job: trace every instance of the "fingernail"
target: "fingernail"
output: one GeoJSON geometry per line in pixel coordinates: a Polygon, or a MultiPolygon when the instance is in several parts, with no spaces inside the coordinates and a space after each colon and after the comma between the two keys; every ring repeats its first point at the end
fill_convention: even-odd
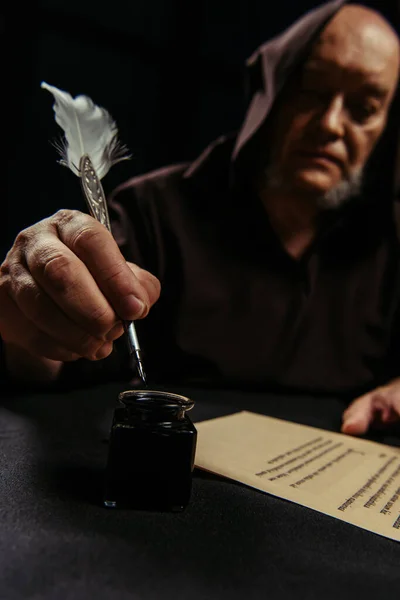
{"type": "Polygon", "coordinates": [[[344,421],[341,428],[342,433],[353,434],[357,434],[359,431],[359,424],[357,420],[355,419],[351,419],[344,421]]]}
{"type": "Polygon", "coordinates": [[[95,358],[96,360],[100,360],[105,358],[110,355],[113,349],[113,344],[109,342],[103,345],[96,353],[95,358]]]}
{"type": "Polygon", "coordinates": [[[125,319],[130,319],[137,318],[142,315],[145,309],[145,303],[132,294],[122,298],[121,303],[120,316],[125,319]]]}
{"type": "Polygon", "coordinates": [[[120,337],[123,333],[123,327],[121,323],[117,323],[106,335],[104,339],[109,342],[114,341],[120,337]]]}

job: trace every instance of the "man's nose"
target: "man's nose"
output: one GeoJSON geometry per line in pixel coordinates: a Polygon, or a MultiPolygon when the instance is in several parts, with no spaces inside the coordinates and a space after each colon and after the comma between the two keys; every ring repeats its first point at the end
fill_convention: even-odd
{"type": "Polygon", "coordinates": [[[328,135],[334,137],[343,137],[345,132],[345,125],[344,121],[345,117],[344,110],[344,101],[343,97],[338,95],[331,99],[329,105],[325,107],[324,113],[320,116],[320,128],[328,135]]]}

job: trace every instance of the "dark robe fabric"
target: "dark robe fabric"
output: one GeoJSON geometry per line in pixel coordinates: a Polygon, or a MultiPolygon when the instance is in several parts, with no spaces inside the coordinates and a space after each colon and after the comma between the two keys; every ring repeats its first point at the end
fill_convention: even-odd
{"type": "Polygon", "coordinates": [[[330,212],[316,240],[299,261],[288,255],[271,226],[266,212],[252,187],[248,169],[254,144],[285,84],[305,59],[312,43],[344,2],[336,0],[310,12],[281,35],[260,47],[249,60],[249,107],[242,127],[236,135],[221,138],[211,144],[194,163],[174,165],[128,181],[115,191],[109,202],[114,234],[126,259],[150,271],[161,280],[162,296],[145,319],[136,323],[150,381],[191,383],[229,387],[256,387],[260,389],[323,394],[358,394],[400,375],[400,268],[398,232],[394,199],[394,151],[396,110],[392,110],[388,127],[368,168],[362,197],[353,199],[342,209],[330,212]]]}

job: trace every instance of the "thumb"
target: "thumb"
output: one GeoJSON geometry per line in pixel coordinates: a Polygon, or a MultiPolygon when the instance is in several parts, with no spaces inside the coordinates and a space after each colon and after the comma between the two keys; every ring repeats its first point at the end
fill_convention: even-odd
{"type": "Polygon", "coordinates": [[[143,291],[147,294],[148,300],[151,306],[159,299],[161,288],[160,282],[153,274],[148,271],[141,268],[135,264],[130,262],[127,262],[128,267],[130,268],[132,272],[139,281],[142,286],[143,291]]]}
{"type": "Polygon", "coordinates": [[[362,435],[366,433],[373,420],[374,411],[373,410],[373,394],[370,393],[360,397],[353,401],[343,414],[342,421],[341,432],[350,435],[362,435]]]}

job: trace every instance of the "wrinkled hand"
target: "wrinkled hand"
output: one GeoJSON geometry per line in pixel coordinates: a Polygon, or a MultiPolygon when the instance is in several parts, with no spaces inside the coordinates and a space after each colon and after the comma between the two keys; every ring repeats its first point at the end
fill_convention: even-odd
{"type": "Polygon", "coordinates": [[[341,432],[352,435],[361,435],[367,432],[371,426],[379,426],[392,424],[400,420],[400,377],[388,383],[387,385],[379,387],[353,401],[343,413],[341,432]]]}
{"type": "Polygon", "coordinates": [[[21,347],[34,355],[60,361],[71,361],[83,357],[96,361],[107,356],[112,352],[113,341],[122,335],[123,329],[120,319],[133,320],[145,317],[160,294],[160,284],[154,276],[135,265],[126,262],[111,234],[93,218],[77,211],[61,210],[54,215],[26,229],[19,234],[0,269],[0,334],[4,341],[21,347]]]}

